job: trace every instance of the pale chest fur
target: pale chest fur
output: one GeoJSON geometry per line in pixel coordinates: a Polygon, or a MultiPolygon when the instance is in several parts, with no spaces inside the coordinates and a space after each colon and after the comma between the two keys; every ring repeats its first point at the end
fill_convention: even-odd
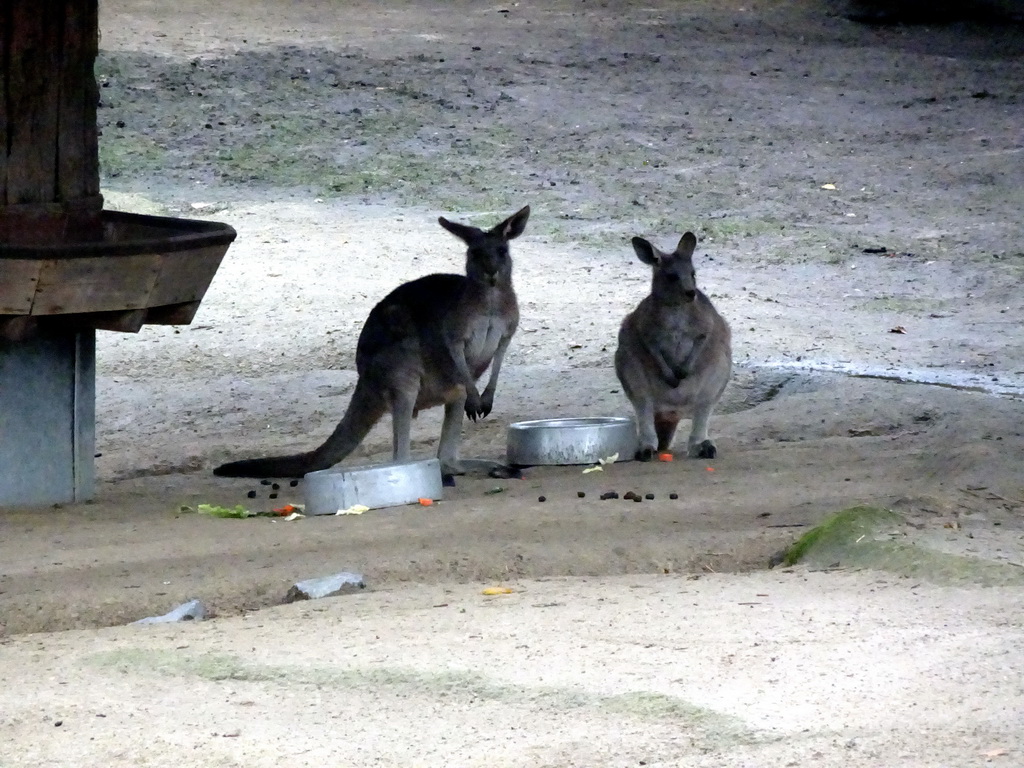
{"type": "Polygon", "coordinates": [[[504,336],[512,334],[518,321],[518,310],[514,299],[497,292],[486,297],[485,301],[478,301],[466,320],[462,329],[462,335],[467,363],[474,373],[481,372],[490,363],[504,336]]]}
{"type": "Polygon", "coordinates": [[[666,361],[674,365],[681,364],[692,352],[697,335],[709,333],[711,328],[705,328],[706,323],[702,323],[700,316],[692,311],[692,305],[654,308],[648,322],[643,324],[641,332],[649,336],[651,345],[663,355],[666,361]]]}

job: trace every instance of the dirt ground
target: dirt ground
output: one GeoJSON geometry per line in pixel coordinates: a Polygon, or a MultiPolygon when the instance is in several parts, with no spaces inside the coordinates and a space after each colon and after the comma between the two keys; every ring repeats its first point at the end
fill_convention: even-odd
{"type": "MultiPolygon", "coordinates": [[[[1024,347],[1021,343],[1024,182],[1024,36],[1019,26],[863,27],[816,3],[367,3],[101,0],[101,156],[107,207],[229,222],[239,231],[193,325],[98,338],[97,493],[93,503],[0,513],[0,766],[81,765],[933,766],[1024,763],[1021,588],[935,583],[879,572],[766,571],[768,558],[830,513],[861,503],[893,507],[908,517],[907,535],[933,549],[1024,568],[1024,347]],[[211,519],[178,511],[201,502],[268,508],[302,500],[301,490],[211,477],[211,467],[231,458],[310,448],[332,431],[354,385],[354,343],[368,309],[401,280],[461,268],[463,251],[435,218],[491,224],[528,203],[534,212],[513,253],[522,320],[502,373],[492,416],[464,427],[463,454],[501,458],[508,422],[539,417],[630,414],[610,364],[619,320],[646,293],[649,277],[627,242],[636,233],[670,248],[687,228],[698,234],[697,279],[733,327],[736,373],[712,426],[720,458],[647,465],[628,461],[585,476],[576,468],[529,469],[522,481],[461,478],[438,505],[293,521],[211,519]],[[317,603],[278,606],[293,581],[343,570],[365,573],[367,592],[317,603]],[[164,628],[115,627],[198,597],[217,621],[164,628]],[[603,490],[653,492],[650,502],[598,501],[603,490]],[[497,599],[479,595],[491,583],[517,590],[497,599]]],[[[348,463],[388,459],[390,425],[382,422],[348,463]]],[[[416,455],[435,451],[441,414],[425,412],[413,427],[416,455]]]]}

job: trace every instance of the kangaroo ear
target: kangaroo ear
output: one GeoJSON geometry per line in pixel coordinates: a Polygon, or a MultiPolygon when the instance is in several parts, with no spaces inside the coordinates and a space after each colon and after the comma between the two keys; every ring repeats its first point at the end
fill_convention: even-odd
{"type": "Polygon", "coordinates": [[[440,225],[448,231],[468,244],[482,234],[478,228],[471,226],[449,221],[443,217],[439,217],[438,221],[440,225]]]}
{"type": "Polygon", "coordinates": [[[696,248],[697,242],[695,235],[688,230],[682,237],[679,242],[676,249],[676,254],[685,258],[691,257],[696,248]]]}
{"type": "Polygon", "coordinates": [[[640,237],[633,237],[631,241],[636,254],[641,262],[653,267],[658,265],[660,261],[659,253],[650,242],[640,237]]]}
{"type": "Polygon", "coordinates": [[[506,240],[510,240],[514,239],[523,233],[530,214],[530,207],[526,206],[516,213],[490,230],[490,234],[494,234],[499,236],[506,240]]]}

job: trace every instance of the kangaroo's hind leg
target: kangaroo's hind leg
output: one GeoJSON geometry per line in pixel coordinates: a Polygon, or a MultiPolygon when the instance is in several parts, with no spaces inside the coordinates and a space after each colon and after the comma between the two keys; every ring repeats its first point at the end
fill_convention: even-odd
{"type": "Polygon", "coordinates": [[[470,472],[483,474],[497,478],[507,478],[520,477],[521,473],[513,467],[495,461],[483,459],[460,459],[459,448],[461,441],[461,430],[466,397],[463,393],[461,397],[445,404],[445,412],[438,452],[443,480],[449,485],[454,485],[454,477],[470,472]]]}
{"type": "Polygon", "coordinates": [[[657,438],[657,449],[660,453],[669,451],[680,419],[678,413],[674,411],[660,411],[655,414],[654,421],[654,425],[657,438]]]}
{"type": "Polygon", "coordinates": [[[401,390],[395,390],[391,392],[390,402],[392,417],[393,447],[393,460],[397,462],[404,462],[411,460],[411,428],[416,402],[416,394],[405,392],[401,390]]]}
{"type": "Polygon", "coordinates": [[[692,427],[688,442],[688,455],[692,458],[714,459],[717,455],[717,449],[714,443],[708,436],[708,426],[715,402],[701,402],[695,407],[692,422],[692,427]]]}
{"type": "Polygon", "coordinates": [[[461,431],[465,401],[465,394],[444,404],[444,417],[437,455],[440,462],[442,475],[447,482],[454,485],[453,475],[465,474],[459,458],[459,447],[461,440],[461,431]]]}
{"type": "Polygon", "coordinates": [[[630,398],[636,414],[637,424],[639,435],[639,444],[635,458],[640,461],[649,461],[654,458],[659,438],[656,423],[655,404],[648,396],[636,396],[630,398]]]}

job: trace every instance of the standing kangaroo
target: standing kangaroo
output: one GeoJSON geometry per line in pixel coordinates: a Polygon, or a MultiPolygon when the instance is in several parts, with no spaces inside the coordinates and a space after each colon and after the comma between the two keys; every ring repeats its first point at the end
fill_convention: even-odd
{"type": "Polygon", "coordinates": [[[498,463],[479,460],[461,462],[458,455],[463,411],[473,420],[487,416],[492,410],[494,394],[503,359],[519,320],[518,302],[512,283],[512,265],[508,243],[523,233],[530,213],[529,205],[488,231],[439,218],[439,224],[468,245],[465,274],[432,274],[398,286],[371,310],[361,331],[356,350],[357,383],[347,410],[331,436],[316,450],[294,455],[236,461],[216,467],[214,475],[237,477],[295,477],[334,466],[353,451],[388,410],[392,413],[394,461],[409,461],[411,422],[420,410],[444,404],[445,412],[438,450],[443,474],[462,474],[468,467],[489,469],[492,474],[507,476],[510,469],[498,463]],[[481,395],[475,382],[490,365],[490,379],[481,395]]]}
{"type": "Polygon", "coordinates": [[[712,410],[720,398],[731,376],[731,331],[705,294],[697,289],[692,258],[697,242],[693,233],[685,232],[674,253],[663,253],[642,237],[633,237],[632,244],[639,259],[653,268],[652,291],[623,321],[619,333],[615,361],[616,373],[636,413],[639,435],[638,461],[650,461],[657,451],[669,451],[680,418],[689,416],[693,419],[688,444],[688,456],[713,459],[718,452],[707,431],[712,410]]]}

